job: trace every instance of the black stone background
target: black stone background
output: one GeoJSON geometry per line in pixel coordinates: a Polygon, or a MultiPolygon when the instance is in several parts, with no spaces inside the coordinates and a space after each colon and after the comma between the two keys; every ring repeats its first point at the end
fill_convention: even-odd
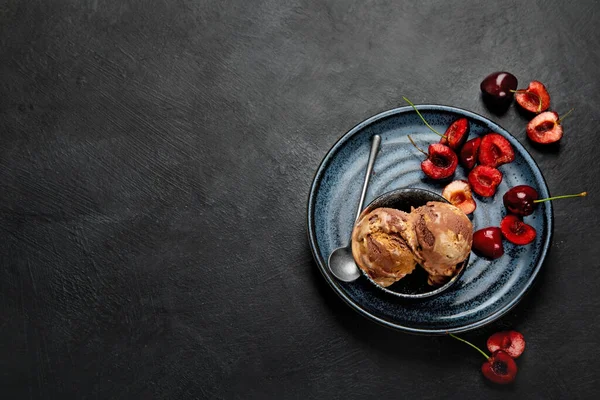
{"type": "Polygon", "coordinates": [[[598,166],[600,3],[593,1],[547,1],[170,0],[57,0],[35,1],[0,0],[0,398],[5,399],[155,399],[232,398],[246,399],[485,398],[569,399],[592,398],[598,393],[599,293],[598,166]],[[352,312],[325,283],[313,262],[306,238],[306,201],[313,174],[329,147],[347,130],[370,115],[401,105],[403,94],[417,103],[439,103],[468,109],[492,118],[521,140],[539,164],[553,194],[590,191],[588,199],[556,202],[553,249],[534,287],[517,307],[497,322],[463,336],[484,347],[488,335],[500,329],[519,329],[528,339],[516,383],[508,388],[489,385],[479,372],[483,357],[451,338],[410,336],[381,327],[352,312]],[[533,78],[545,82],[552,96],[552,108],[562,113],[575,106],[575,111],[564,123],[565,135],[559,147],[535,148],[525,137],[526,119],[513,107],[503,116],[492,115],[480,100],[479,83],[489,72],[511,70],[524,88],[533,78]]]}

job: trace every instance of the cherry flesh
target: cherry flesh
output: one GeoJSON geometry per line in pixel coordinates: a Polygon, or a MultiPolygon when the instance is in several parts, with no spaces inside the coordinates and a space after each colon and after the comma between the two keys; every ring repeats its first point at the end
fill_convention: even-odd
{"type": "Polygon", "coordinates": [[[528,138],[534,142],[541,144],[548,144],[557,142],[563,137],[563,128],[560,123],[565,117],[571,113],[573,109],[572,109],[560,118],[556,112],[547,111],[538,115],[528,123],[526,130],[528,138]]]}
{"type": "Polygon", "coordinates": [[[426,175],[433,179],[444,179],[453,175],[458,164],[458,159],[455,153],[447,146],[438,143],[434,143],[429,146],[428,158],[421,163],[421,168],[426,175]]]}
{"type": "Polygon", "coordinates": [[[502,350],[498,350],[489,357],[488,361],[483,364],[481,368],[483,375],[492,382],[500,384],[507,384],[513,382],[516,377],[517,371],[517,366],[513,358],[508,354],[502,350]]]}
{"type": "Polygon", "coordinates": [[[498,169],[487,166],[478,165],[468,174],[468,180],[473,191],[477,194],[484,197],[490,197],[495,194],[498,186],[501,182],[503,177],[502,173],[498,169]]]}
{"type": "Polygon", "coordinates": [[[442,191],[442,196],[452,204],[457,207],[466,214],[472,213],[476,208],[476,204],[474,199],[468,182],[464,180],[456,180],[448,184],[442,191]]]}
{"type": "Polygon", "coordinates": [[[501,165],[512,162],[514,160],[515,156],[513,147],[507,139],[501,135],[496,133],[489,133],[482,138],[479,150],[479,163],[482,165],[496,168],[501,165]]]}
{"type": "Polygon", "coordinates": [[[506,352],[511,358],[518,358],[523,352],[525,348],[525,341],[523,336],[520,332],[514,331],[503,331],[495,333],[488,338],[487,345],[488,350],[492,353],[499,350],[506,352]]]}
{"type": "Polygon", "coordinates": [[[523,89],[515,91],[515,99],[522,108],[533,113],[539,113],[547,110],[550,105],[550,96],[544,85],[538,81],[532,81],[529,85],[527,89],[523,89]]]}
{"type": "Polygon", "coordinates": [[[428,153],[419,148],[410,136],[408,136],[409,139],[414,146],[427,157],[421,164],[421,168],[426,175],[431,178],[436,180],[448,178],[455,173],[458,163],[458,158],[455,152],[449,147],[440,143],[429,144],[428,153]]]}
{"type": "Polygon", "coordinates": [[[522,221],[521,217],[516,215],[509,214],[501,220],[500,228],[504,237],[510,242],[517,245],[525,245],[534,241],[537,235],[535,228],[522,221]]]}

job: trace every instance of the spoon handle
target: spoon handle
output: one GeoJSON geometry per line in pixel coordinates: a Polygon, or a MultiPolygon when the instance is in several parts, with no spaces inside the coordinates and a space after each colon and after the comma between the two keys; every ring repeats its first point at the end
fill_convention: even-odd
{"type": "Polygon", "coordinates": [[[374,135],[372,139],[372,143],[365,175],[362,191],[360,198],[357,212],[355,220],[359,220],[358,219],[361,213],[366,195],[367,190],[374,163],[378,152],[381,139],[380,135],[374,135]]]}

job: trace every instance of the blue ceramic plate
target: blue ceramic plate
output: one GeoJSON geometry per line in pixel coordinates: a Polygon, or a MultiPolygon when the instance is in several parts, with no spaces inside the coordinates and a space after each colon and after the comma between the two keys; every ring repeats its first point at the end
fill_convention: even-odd
{"type": "MultiPolygon", "coordinates": [[[[318,168],[310,190],[308,205],[308,231],[310,245],[317,264],[327,282],[346,303],[364,316],[389,327],[413,333],[432,334],[467,331],[484,325],[498,318],[515,306],[532,284],[539,271],[550,246],[552,231],[552,210],[550,202],[540,203],[533,215],[525,217],[525,221],[536,229],[537,237],[531,245],[516,246],[504,240],[505,255],[493,261],[472,254],[465,272],[451,288],[436,297],[417,300],[407,300],[388,294],[376,287],[363,276],[353,283],[339,282],[328,270],[326,260],[333,249],[347,244],[350,237],[369,151],[371,138],[375,134],[381,135],[382,143],[366,198],[366,205],[380,194],[396,189],[412,187],[428,189],[440,194],[447,182],[437,182],[426,177],[419,167],[424,156],[413,147],[407,138],[409,134],[421,148],[426,149],[430,143],[438,142],[439,138],[426,127],[411,107],[404,107],[381,113],[359,124],[343,136],[329,151],[318,168]]],[[[549,197],[548,189],[541,172],[531,156],[517,140],[497,124],[475,113],[453,107],[434,105],[419,105],[418,109],[429,123],[439,132],[443,132],[456,118],[465,117],[470,121],[470,139],[491,132],[499,133],[510,141],[515,151],[515,162],[498,167],[504,176],[495,197],[485,198],[475,195],[477,206],[472,218],[475,230],[490,226],[498,226],[506,212],[501,197],[514,185],[525,184],[535,187],[541,198],[549,197]]],[[[459,166],[453,179],[466,179],[465,170],[459,166]]]]}

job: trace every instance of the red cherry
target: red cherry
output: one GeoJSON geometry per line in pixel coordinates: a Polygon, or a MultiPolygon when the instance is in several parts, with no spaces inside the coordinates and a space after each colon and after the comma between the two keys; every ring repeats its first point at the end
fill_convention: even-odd
{"type": "Polygon", "coordinates": [[[428,149],[430,151],[427,153],[417,146],[409,134],[408,138],[418,150],[428,157],[421,164],[421,168],[426,175],[431,178],[436,180],[448,178],[454,174],[458,164],[458,158],[453,150],[448,146],[438,143],[431,144],[428,149]]]}
{"type": "Polygon", "coordinates": [[[460,118],[455,121],[449,126],[444,135],[440,140],[440,144],[441,143],[448,146],[453,150],[458,151],[462,147],[466,140],[469,134],[470,128],[469,121],[465,118],[460,118]]]}
{"type": "Polygon", "coordinates": [[[519,185],[510,189],[504,194],[503,199],[504,204],[508,211],[516,215],[527,216],[533,213],[535,205],[534,200],[538,200],[538,193],[533,187],[526,185],[519,185]]]}
{"type": "Polygon", "coordinates": [[[484,376],[491,381],[500,384],[506,384],[511,382],[516,378],[517,370],[516,362],[505,352],[501,350],[496,351],[490,357],[488,355],[476,346],[469,342],[450,333],[449,335],[454,338],[469,345],[481,353],[485,357],[487,361],[482,365],[481,369],[484,376]]]}
{"type": "Polygon", "coordinates": [[[550,97],[546,88],[540,81],[532,81],[529,85],[527,89],[523,89],[514,91],[515,95],[515,99],[520,106],[526,110],[533,113],[539,113],[548,109],[550,105],[550,97]]]}
{"type": "Polygon", "coordinates": [[[513,99],[513,94],[517,88],[518,84],[517,78],[511,73],[500,71],[501,72],[496,72],[489,75],[481,82],[480,87],[484,97],[484,100],[490,101],[493,105],[501,105],[509,102],[513,99]]]}
{"type": "Polygon", "coordinates": [[[502,239],[502,233],[499,227],[487,227],[474,232],[472,246],[473,250],[479,255],[492,259],[498,258],[504,254],[502,239]]]}
{"type": "Polygon", "coordinates": [[[558,123],[559,117],[557,113],[553,111],[547,111],[538,115],[527,124],[526,132],[529,139],[536,143],[545,144],[553,143],[559,141],[563,135],[563,127],[558,123]]]}
{"type": "Polygon", "coordinates": [[[451,146],[460,147],[468,135],[469,126],[467,120],[460,119],[456,121],[447,130],[448,136],[442,135],[433,128],[425,119],[414,104],[407,97],[402,98],[411,106],[422,121],[430,130],[442,138],[440,143],[430,145],[427,153],[417,146],[409,134],[408,137],[412,144],[421,152],[427,156],[427,159],[421,163],[421,168],[426,175],[433,179],[444,179],[453,175],[458,164],[458,157],[451,146]],[[446,140],[451,147],[445,145],[446,140]]]}
{"type": "Polygon", "coordinates": [[[488,338],[487,345],[488,350],[492,353],[499,350],[503,351],[513,358],[518,358],[523,352],[525,348],[525,341],[523,335],[516,331],[505,331],[501,332],[498,332],[492,335],[488,338]]]}
{"type": "Polygon", "coordinates": [[[517,365],[511,356],[502,350],[498,350],[491,355],[481,368],[483,375],[492,382],[500,384],[507,384],[513,382],[516,377],[517,371],[517,365]]]}
{"type": "Polygon", "coordinates": [[[517,245],[525,245],[534,241],[536,237],[536,232],[534,228],[522,221],[519,216],[509,214],[501,220],[500,228],[504,237],[509,241],[517,245]]]}
{"type": "Polygon", "coordinates": [[[508,190],[503,197],[503,201],[505,206],[509,212],[516,215],[525,216],[531,215],[535,209],[535,205],[538,203],[560,199],[579,197],[585,197],[588,192],[583,192],[576,194],[556,196],[543,199],[538,199],[538,193],[533,187],[526,185],[518,185],[508,190]]]}
{"type": "Polygon", "coordinates": [[[468,180],[473,191],[477,194],[484,197],[490,197],[494,195],[498,186],[502,180],[503,175],[498,169],[486,166],[478,165],[468,174],[468,180]]]}
{"type": "Polygon", "coordinates": [[[549,111],[539,114],[528,123],[526,131],[529,139],[536,143],[545,144],[553,143],[559,141],[563,135],[563,129],[560,122],[574,110],[572,109],[560,118],[556,112],[551,112],[549,111]]]}
{"type": "Polygon", "coordinates": [[[461,149],[459,158],[461,163],[466,169],[471,170],[475,165],[477,161],[479,152],[479,148],[481,143],[481,137],[477,137],[466,142],[461,149]]]}
{"type": "Polygon", "coordinates": [[[514,151],[509,141],[501,135],[496,133],[489,133],[482,138],[481,144],[479,150],[479,164],[496,168],[501,165],[512,162],[515,157],[514,151]]]}

